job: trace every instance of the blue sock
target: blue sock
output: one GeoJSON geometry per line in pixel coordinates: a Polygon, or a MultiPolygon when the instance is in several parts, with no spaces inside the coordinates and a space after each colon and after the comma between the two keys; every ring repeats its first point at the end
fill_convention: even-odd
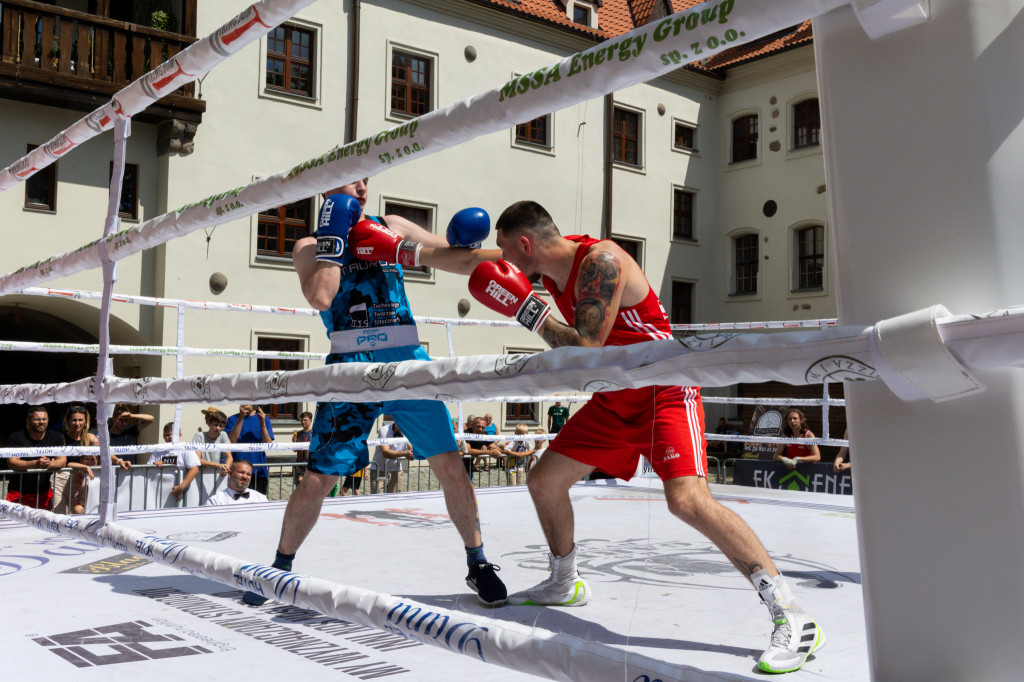
{"type": "Polygon", "coordinates": [[[471,567],[479,563],[488,563],[483,550],[483,543],[475,548],[466,547],[465,549],[467,556],[467,564],[471,567]]]}
{"type": "Polygon", "coordinates": [[[278,550],[272,566],[281,570],[288,571],[292,571],[292,563],[295,557],[295,554],[284,554],[278,550]]]}

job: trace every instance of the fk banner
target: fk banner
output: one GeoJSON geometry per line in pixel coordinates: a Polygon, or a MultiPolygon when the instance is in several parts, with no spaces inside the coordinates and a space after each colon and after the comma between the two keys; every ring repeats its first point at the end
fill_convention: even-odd
{"type": "Polygon", "coordinates": [[[820,463],[799,464],[795,469],[791,470],[781,463],[773,461],[757,460],[735,460],[733,479],[734,484],[762,488],[785,490],[794,490],[849,495],[853,494],[852,478],[849,471],[840,474],[833,471],[832,464],[820,463]]]}

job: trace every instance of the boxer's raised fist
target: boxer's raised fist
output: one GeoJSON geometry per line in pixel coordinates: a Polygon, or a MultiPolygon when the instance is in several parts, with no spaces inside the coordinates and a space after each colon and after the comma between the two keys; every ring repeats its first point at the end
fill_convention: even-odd
{"type": "Polygon", "coordinates": [[[483,240],[487,238],[490,230],[490,223],[489,216],[484,209],[474,207],[460,210],[452,218],[447,228],[446,237],[449,244],[455,247],[480,248],[483,240]]]}
{"type": "Polygon", "coordinates": [[[415,242],[404,240],[397,234],[386,227],[370,220],[361,220],[352,227],[349,236],[349,243],[357,259],[368,261],[384,261],[405,266],[420,266],[419,255],[422,245],[415,242]]]}
{"type": "Polygon", "coordinates": [[[550,313],[549,305],[533,292],[532,285],[523,273],[513,265],[503,260],[494,262],[488,261],[479,264],[472,273],[469,280],[469,290],[476,299],[493,310],[509,317],[513,317],[521,324],[532,331],[537,331],[550,313]]]}
{"type": "Polygon", "coordinates": [[[346,240],[351,226],[359,220],[362,214],[362,209],[359,202],[355,197],[345,194],[335,194],[326,198],[321,208],[318,223],[316,251],[316,259],[341,265],[346,240]]]}

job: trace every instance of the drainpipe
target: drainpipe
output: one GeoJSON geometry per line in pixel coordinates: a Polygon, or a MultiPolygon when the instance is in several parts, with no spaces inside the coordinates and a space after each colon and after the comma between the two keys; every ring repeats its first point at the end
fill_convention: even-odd
{"type": "Polygon", "coordinates": [[[350,91],[348,107],[348,124],[346,132],[346,143],[355,141],[357,134],[358,104],[359,96],[359,62],[361,27],[361,0],[352,0],[351,17],[351,34],[349,59],[350,67],[350,73],[349,77],[350,91]]]}
{"type": "Polygon", "coordinates": [[[605,121],[604,130],[604,167],[603,190],[603,217],[601,227],[601,239],[609,239],[612,233],[613,185],[613,175],[614,167],[612,155],[612,130],[614,115],[614,98],[612,93],[607,93],[604,98],[605,121]]]}

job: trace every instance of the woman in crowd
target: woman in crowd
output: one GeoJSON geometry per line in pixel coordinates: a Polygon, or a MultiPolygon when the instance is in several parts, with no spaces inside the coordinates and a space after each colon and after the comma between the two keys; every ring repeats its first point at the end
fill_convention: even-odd
{"type": "MultiPolygon", "coordinates": [[[[818,445],[788,444],[782,443],[776,449],[773,459],[786,465],[790,469],[794,469],[799,463],[820,462],[821,457],[818,445]]],[[[816,436],[807,428],[805,415],[803,411],[797,408],[791,408],[786,412],[781,436],[788,438],[812,439],[816,436]]]]}
{"type": "MultiPolygon", "coordinates": [[[[53,508],[55,513],[68,513],[69,507],[72,513],[83,513],[88,491],[88,482],[95,477],[91,467],[99,465],[99,459],[95,455],[67,456],[69,471],[56,472],[53,476],[54,503],[53,508]]],[[[91,416],[87,408],[80,405],[72,405],[63,418],[62,431],[66,445],[77,447],[99,446],[98,436],[90,431],[91,416]]],[[[131,468],[131,463],[112,454],[112,464],[127,470],[131,468]]]]}

